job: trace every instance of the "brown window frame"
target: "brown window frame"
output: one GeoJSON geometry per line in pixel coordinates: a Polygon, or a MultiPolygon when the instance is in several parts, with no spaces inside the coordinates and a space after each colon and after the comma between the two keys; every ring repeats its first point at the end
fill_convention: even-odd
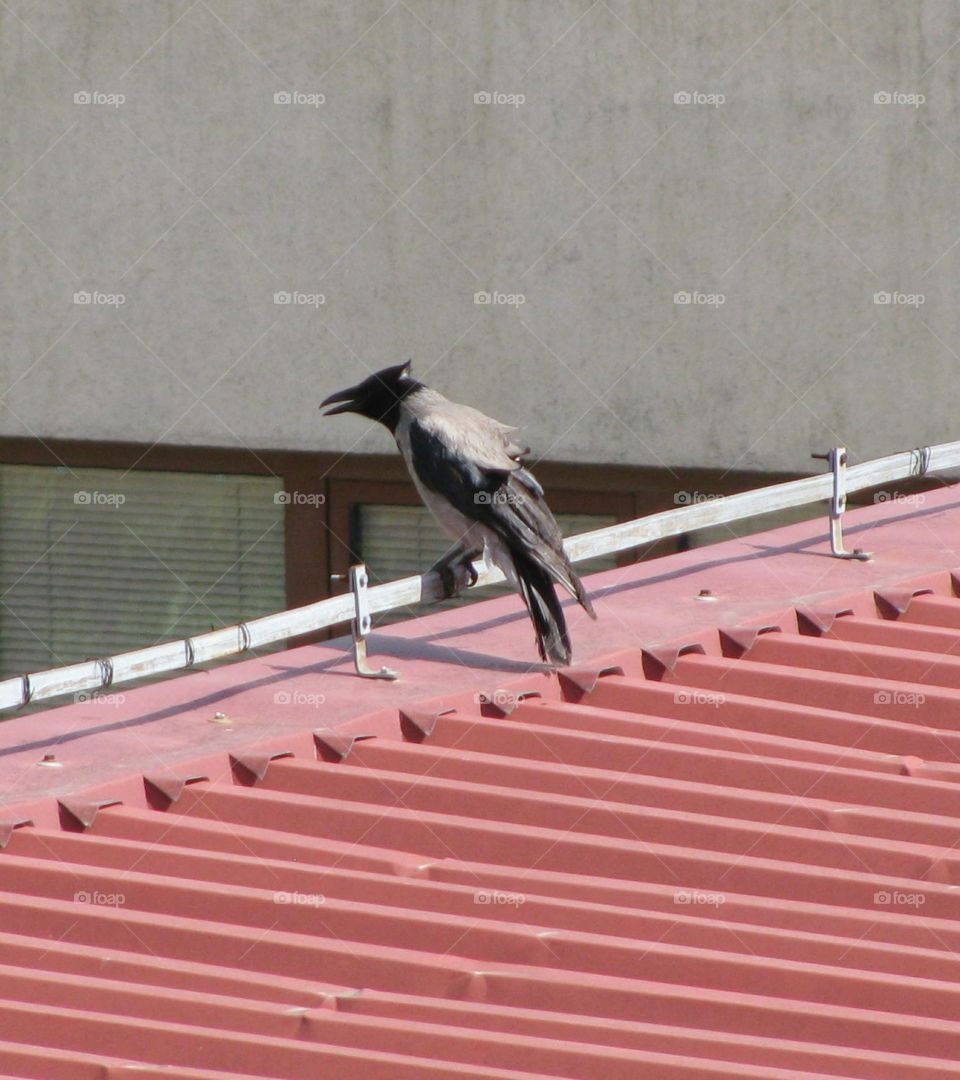
{"type": "MultiPolygon", "coordinates": [[[[282,481],[283,490],[325,495],[324,468],[336,463],[335,455],[209,447],[146,446],[142,444],[68,440],[44,440],[2,436],[0,440],[0,463],[8,465],[38,465],[69,468],[101,468],[192,473],[276,476],[282,481]]],[[[304,503],[286,505],[284,517],[286,602],[291,608],[329,596],[326,533],[325,501],[320,508],[304,503]],[[298,556],[303,551],[316,551],[318,563],[316,574],[310,572],[310,563],[298,556]]]]}

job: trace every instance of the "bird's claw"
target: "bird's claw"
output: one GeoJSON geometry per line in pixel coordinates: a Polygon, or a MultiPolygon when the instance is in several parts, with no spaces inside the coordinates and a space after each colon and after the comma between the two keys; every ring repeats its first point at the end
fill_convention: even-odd
{"type": "Polygon", "coordinates": [[[443,590],[443,599],[449,599],[455,597],[464,589],[475,585],[478,580],[478,574],[473,565],[473,560],[477,554],[473,552],[460,552],[453,556],[444,558],[438,561],[431,569],[437,573],[440,577],[443,590]]]}

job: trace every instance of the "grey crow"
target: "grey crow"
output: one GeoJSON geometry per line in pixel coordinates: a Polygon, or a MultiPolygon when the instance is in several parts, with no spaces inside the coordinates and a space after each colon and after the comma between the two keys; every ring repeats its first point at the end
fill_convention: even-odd
{"type": "Polygon", "coordinates": [[[457,571],[467,571],[473,584],[472,560],[485,552],[521,594],[534,625],[540,656],[550,664],[569,664],[571,647],[563,612],[553,585],[559,584],[574,597],[592,618],[596,617],[585,590],[563,550],[560,530],[544,499],[544,490],[522,462],[529,450],[515,444],[510,437],[516,430],[470,407],[453,402],[411,377],[409,361],[377,372],[359,384],[329,396],[320,407],[334,406],[325,415],[353,412],[381,423],[393,434],[419,495],[456,544],[433,568],[441,573],[448,595],[456,591],[457,571]]]}

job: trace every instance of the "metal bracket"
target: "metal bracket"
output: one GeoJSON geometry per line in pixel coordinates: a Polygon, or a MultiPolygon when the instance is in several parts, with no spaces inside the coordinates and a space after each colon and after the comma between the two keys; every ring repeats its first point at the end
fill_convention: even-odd
{"type": "Polygon", "coordinates": [[[372,623],[367,594],[369,582],[365,564],[357,564],[349,568],[349,585],[354,598],[355,617],[352,623],[354,669],[360,677],[378,679],[395,680],[399,677],[397,672],[385,666],[376,671],[370,667],[367,660],[367,636],[370,632],[372,623]]]}
{"type": "Polygon", "coordinates": [[[858,548],[851,551],[845,550],[842,529],[842,517],[846,509],[846,479],[847,451],[845,447],[834,447],[826,454],[812,454],[811,458],[828,461],[833,475],[833,493],[830,506],[830,539],[832,556],[839,558],[865,561],[871,559],[871,554],[858,548]]]}

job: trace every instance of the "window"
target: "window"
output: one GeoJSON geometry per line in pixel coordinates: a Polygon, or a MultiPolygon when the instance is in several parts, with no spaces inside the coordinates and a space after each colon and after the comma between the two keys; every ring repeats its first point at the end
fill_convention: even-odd
{"type": "MultiPolygon", "coordinates": [[[[203,447],[0,437],[0,678],[132,649],[310,603],[346,589],[345,574],[352,563],[367,561],[374,582],[412,575],[426,569],[449,547],[439,527],[421,504],[399,456],[217,447],[203,447]]],[[[537,473],[566,536],[671,506],[678,480],[672,471],[537,462],[537,473]]],[[[673,539],[576,566],[585,574],[675,550],[673,539]]],[[[295,645],[341,636],[349,629],[343,624],[286,642],[295,645]]],[[[699,473],[689,489],[712,491],[709,480],[699,473]]],[[[505,589],[495,585],[471,594],[480,600],[505,589]]],[[[401,618],[438,609],[432,605],[392,616],[401,618]]]]}
{"type": "Polygon", "coordinates": [[[275,477],[2,464],[0,468],[0,676],[9,676],[188,636],[285,608],[284,505],[275,497],[283,486],[275,477]]]}

